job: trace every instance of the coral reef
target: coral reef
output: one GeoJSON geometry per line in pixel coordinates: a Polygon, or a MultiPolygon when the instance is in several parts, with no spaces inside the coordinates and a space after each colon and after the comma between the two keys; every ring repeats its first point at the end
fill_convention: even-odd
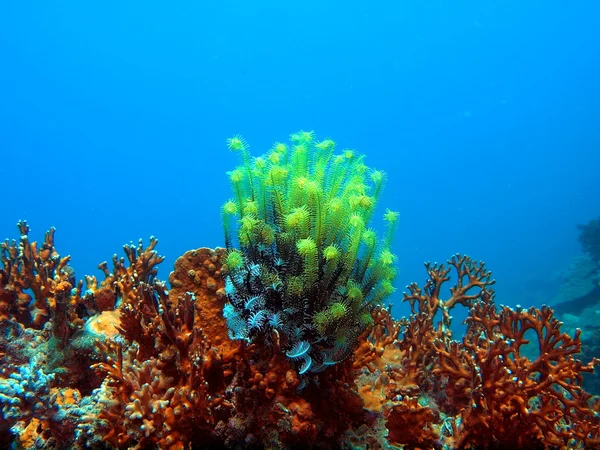
{"type": "Polygon", "coordinates": [[[20,240],[4,242],[0,248],[0,442],[16,449],[60,448],[79,449],[289,448],[391,449],[568,448],[600,448],[600,402],[582,389],[583,376],[592,372],[598,360],[578,361],[582,346],[580,331],[566,334],[550,308],[512,309],[494,304],[493,279],[484,264],[457,254],[446,265],[426,264],[427,280],[423,288],[411,283],[403,299],[411,305],[411,316],[397,320],[381,302],[390,293],[394,258],[388,248],[397,214],[388,212],[389,233],[380,239],[366,227],[384,178],[366,170],[359,155],[343,153],[337,170],[332,141],[314,142],[312,133],[293,134],[293,148],[278,144],[266,158],[251,160],[241,138],[229,140],[230,148],[241,152],[244,164],[232,178],[236,198],[223,207],[228,249],[192,249],[179,258],[166,283],[157,277],[162,258],[156,251],[157,239],[124,246],[125,256],[100,264],[101,276],[78,281],[67,257],[60,257],[54,246],[54,230],[49,231],[41,245],[29,241],[29,226],[19,222],[20,240]],[[466,334],[458,340],[453,336],[452,313],[456,307],[467,308],[466,334]],[[283,172],[301,170],[289,179],[283,172]]]}
{"type": "MultiPolygon", "coordinates": [[[[414,312],[409,318],[394,320],[389,309],[378,306],[370,310],[371,324],[357,339],[357,346],[348,358],[317,373],[301,375],[295,362],[275,343],[232,339],[224,313],[227,300],[224,275],[226,250],[191,250],[178,259],[169,278],[171,289],[155,275],[162,258],[156,252],[154,238],[148,246],[125,246],[126,259],[114,257],[112,271],[102,263],[103,281],[88,276],[86,292],[73,288],[74,307],[79,314],[65,342],[59,345],[53,320],[60,320],[49,297],[40,303],[48,305],[48,322],[39,330],[28,314],[17,314],[1,321],[0,428],[4,441],[24,450],[62,445],[71,448],[147,448],[182,449],[192,445],[201,447],[300,448],[504,448],[593,448],[599,446],[600,426],[597,402],[581,389],[582,374],[592,371],[596,361],[584,364],[573,357],[582,349],[579,333],[571,337],[563,333],[551,310],[495,308],[492,278],[486,267],[463,256],[452,257],[448,266],[426,265],[429,277],[423,289],[413,283],[404,297],[414,312]],[[451,311],[457,304],[470,309],[464,340],[452,340],[451,311]],[[79,355],[67,368],[56,365],[56,353],[79,355]],[[452,268],[456,274],[447,299],[442,298],[443,287],[450,279],[452,268]],[[533,356],[526,350],[531,340],[538,351],[533,356]],[[114,308],[96,300],[97,292],[114,308]],[[68,370],[85,376],[68,375],[68,370]]],[[[5,276],[4,293],[14,290],[11,276],[5,276]]],[[[29,241],[23,235],[20,247],[29,241]]]]}
{"type": "Polygon", "coordinates": [[[375,369],[363,384],[369,394],[376,392],[386,420],[389,441],[410,448],[597,448],[600,444],[600,426],[598,401],[581,388],[583,374],[592,372],[598,360],[585,364],[573,357],[581,351],[580,331],[571,337],[560,331],[561,324],[548,307],[513,310],[507,307],[495,308],[491,276],[483,264],[474,263],[469,257],[456,255],[449,262],[449,267],[426,265],[429,276],[424,289],[412,284],[404,297],[411,305],[413,313],[410,318],[401,321],[404,328],[403,336],[393,330],[394,345],[400,352],[400,358],[388,347],[375,346],[385,362],[385,370],[375,369]],[[458,304],[469,307],[466,336],[461,341],[453,340],[450,328],[450,310],[458,304]],[[457,280],[449,290],[450,296],[444,301],[440,296],[452,267],[457,280]],[[387,360],[386,351],[395,357],[387,360]]]}

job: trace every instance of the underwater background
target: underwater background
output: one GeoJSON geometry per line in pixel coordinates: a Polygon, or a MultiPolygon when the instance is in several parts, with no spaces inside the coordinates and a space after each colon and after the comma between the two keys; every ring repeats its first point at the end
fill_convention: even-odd
{"type": "Polygon", "coordinates": [[[600,449],[600,3],[592,2],[527,1],[311,2],[6,2],[0,8],[0,438],[0,450],[63,449],[306,448],[365,449],[600,449]]]}
{"type": "Polygon", "coordinates": [[[160,271],[165,278],[176,257],[191,248],[224,246],[219,208],[230,196],[226,172],[236,166],[236,155],[226,149],[225,139],[241,133],[257,156],[298,129],[314,130],[319,138],[333,137],[341,148],[353,148],[367,155],[367,164],[386,171],[389,179],[380,204],[402,213],[394,247],[399,269],[394,315],[403,315],[408,308],[400,303],[402,287],[413,281],[424,281],[423,261],[444,261],[457,251],[485,261],[496,277],[497,303],[541,306],[555,294],[569,260],[580,253],[577,226],[599,215],[600,5],[594,1],[462,2],[438,1],[414,2],[240,2],[121,2],[97,4],[66,2],[5,2],[0,15],[0,142],[3,195],[0,237],[16,237],[15,222],[26,218],[38,240],[47,228],[55,225],[62,255],[70,254],[78,276],[98,274],[97,263],[111,258],[125,243],[154,235],[159,239],[159,252],[167,257],[160,271]]]}

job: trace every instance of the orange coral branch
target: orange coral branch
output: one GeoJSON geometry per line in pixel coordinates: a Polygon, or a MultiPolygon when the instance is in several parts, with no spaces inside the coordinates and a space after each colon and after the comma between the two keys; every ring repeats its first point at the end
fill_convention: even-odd
{"type": "Polygon", "coordinates": [[[454,344],[447,350],[437,346],[440,363],[434,373],[444,378],[453,400],[462,401],[462,420],[456,445],[462,448],[494,441],[502,445],[522,448],[535,446],[543,442],[547,445],[568,446],[574,438],[588,445],[598,445],[598,432],[600,424],[589,403],[590,397],[581,389],[582,373],[593,371],[597,360],[585,365],[572,357],[582,348],[578,333],[573,339],[560,331],[560,324],[550,308],[522,310],[504,307],[498,312],[489,304],[475,304],[467,321],[469,330],[461,346],[454,344]],[[537,356],[530,359],[526,354],[529,341],[525,335],[534,337],[537,356]]]}

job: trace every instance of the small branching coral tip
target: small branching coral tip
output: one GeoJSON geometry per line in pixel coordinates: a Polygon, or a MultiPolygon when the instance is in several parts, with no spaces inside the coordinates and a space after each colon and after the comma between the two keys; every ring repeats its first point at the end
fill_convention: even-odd
{"type": "Polygon", "coordinates": [[[389,248],[397,213],[387,212],[385,218],[389,223],[386,236],[380,240],[368,224],[381,194],[384,177],[384,172],[369,169],[364,163],[364,156],[353,150],[345,150],[334,156],[335,142],[329,138],[318,142],[313,131],[301,131],[290,135],[291,146],[277,142],[264,157],[250,158],[247,144],[238,136],[228,140],[228,148],[240,151],[242,164],[229,173],[234,197],[223,206],[223,223],[229,258],[233,258],[226,276],[226,292],[229,303],[236,313],[230,313],[232,329],[239,329],[239,317],[249,324],[248,335],[253,342],[270,341],[273,326],[269,320],[261,320],[257,327],[257,312],[246,307],[248,300],[258,296],[264,299],[264,317],[277,317],[278,329],[283,351],[289,355],[301,345],[306,354],[298,364],[298,370],[303,373],[323,370],[325,363],[340,362],[352,353],[358,338],[371,323],[367,318],[372,310],[394,291],[392,283],[396,271],[391,268],[396,259],[389,248]],[[239,219],[232,220],[239,211],[239,219]]]}
{"type": "Polygon", "coordinates": [[[388,209],[387,209],[385,213],[384,218],[387,222],[391,223],[395,223],[398,220],[399,214],[398,212],[392,211],[388,209]]]}
{"type": "Polygon", "coordinates": [[[234,137],[227,139],[227,145],[230,150],[235,151],[241,151],[246,149],[246,145],[242,137],[240,136],[234,136],[234,137]]]}

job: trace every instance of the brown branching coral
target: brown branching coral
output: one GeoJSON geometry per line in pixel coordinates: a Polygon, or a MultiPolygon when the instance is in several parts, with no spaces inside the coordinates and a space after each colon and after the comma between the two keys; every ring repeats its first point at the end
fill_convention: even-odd
{"type": "Polygon", "coordinates": [[[491,286],[496,282],[491,277],[491,272],[487,271],[484,264],[472,261],[468,256],[455,255],[448,262],[448,266],[425,264],[428,275],[424,290],[414,283],[408,286],[409,292],[404,294],[404,300],[410,303],[412,315],[405,323],[406,327],[403,338],[399,344],[399,348],[403,351],[404,357],[403,369],[406,376],[413,380],[416,384],[425,386],[437,382],[431,379],[430,374],[437,361],[436,341],[449,342],[453,336],[450,328],[451,320],[451,310],[458,304],[469,308],[476,302],[489,302],[492,294],[491,286]],[[450,280],[452,267],[455,272],[456,282],[449,290],[450,295],[447,299],[443,299],[443,285],[450,280]]]}
{"type": "Polygon", "coordinates": [[[89,295],[86,296],[86,302],[99,311],[110,309],[117,300],[135,302],[138,295],[135,289],[142,283],[151,283],[157,275],[157,266],[165,259],[156,252],[155,248],[158,243],[157,238],[151,237],[149,245],[144,247],[142,240],[136,246],[132,244],[122,246],[128,261],[123,257],[119,258],[116,254],[112,257],[113,267],[112,273],[108,268],[107,262],[100,263],[99,268],[104,274],[104,279],[100,284],[95,276],[86,276],[86,282],[89,295]]]}
{"type": "MultiPolygon", "coordinates": [[[[172,289],[168,291],[163,283],[155,280],[149,283],[139,282],[130,289],[131,294],[121,304],[121,330],[126,343],[131,343],[126,351],[115,344],[102,350],[114,355],[109,361],[95,365],[96,369],[106,375],[102,399],[105,409],[101,414],[101,429],[107,442],[118,447],[153,445],[163,448],[179,448],[189,442],[220,440],[230,445],[269,442],[274,446],[296,443],[332,442],[353,423],[361,423],[364,404],[354,386],[351,361],[318,376],[318,385],[307,386],[299,393],[301,380],[285,355],[268,346],[248,345],[243,341],[231,341],[227,335],[227,326],[222,314],[223,305],[221,267],[222,252],[200,249],[185,253],[177,262],[170,278],[172,289]],[[144,401],[161,406],[159,413],[151,407],[144,408],[144,401]]],[[[390,319],[388,326],[395,326],[390,319]]]]}
{"type": "Polygon", "coordinates": [[[84,295],[65,259],[56,253],[52,229],[41,246],[28,242],[26,224],[20,223],[21,240],[1,245],[0,292],[0,322],[5,338],[0,340],[0,404],[3,412],[0,433],[12,426],[19,445],[32,447],[62,442],[77,448],[95,447],[182,449],[193,445],[286,448],[305,446],[334,447],[345,439],[365,448],[384,448],[391,444],[407,449],[444,448],[599,448],[598,402],[581,389],[582,374],[591,372],[597,361],[585,364],[575,359],[581,348],[579,331],[571,337],[563,333],[550,308],[523,310],[495,306],[490,271],[465,256],[454,256],[448,266],[426,265],[429,277],[423,290],[413,283],[404,299],[411,304],[412,316],[395,321],[389,309],[378,307],[371,311],[372,325],[363,334],[354,353],[344,361],[303,377],[281,349],[281,338],[275,330],[263,341],[231,340],[224,314],[223,250],[195,249],[178,258],[168,284],[157,280],[157,266],[164,259],[157,254],[155,238],[147,245],[125,246],[125,258],[114,257],[112,271],[102,263],[103,281],[87,276],[87,290],[84,295]],[[457,304],[468,308],[467,335],[460,341],[452,339],[451,311],[457,304]],[[30,392],[44,408],[44,415],[36,418],[31,402],[12,403],[18,392],[30,392]],[[100,363],[83,354],[90,337],[94,337],[100,363]],[[61,348],[63,368],[50,363],[53,348],[61,348]],[[28,354],[41,355],[28,365],[28,354]],[[70,403],[57,400],[69,392],[70,403]],[[454,273],[454,285],[445,290],[454,273]],[[65,424],[56,431],[59,418],[65,424]]]}
{"type": "Polygon", "coordinates": [[[99,428],[106,430],[103,440],[118,448],[129,448],[134,445],[140,448],[153,447],[175,449],[182,449],[198,435],[204,436],[207,441],[216,422],[213,413],[223,407],[223,401],[208,396],[208,386],[203,374],[205,366],[200,358],[192,373],[185,377],[180,373],[174,373],[170,377],[169,362],[152,357],[142,362],[135,358],[137,348],[134,344],[124,355],[121,347],[116,348],[115,358],[95,366],[106,375],[106,384],[101,402],[105,406],[97,418],[103,421],[99,428]]]}
{"type": "Polygon", "coordinates": [[[402,323],[393,319],[389,308],[376,307],[371,314],[373,319],[373,325],[363,336],[358,347],[354,353],[353,366],[356,370],[365,367],[371,372],[381,368],[381,362],[398,358],[397,346],[399,337],[401,330],[402,323]]]}
{"type": "MultiPolygon", "coordinates": [[[[579,332],[572,338],[560,331],[560,324],[548,307],[526,310],[503,307],[498,312],[494,304],[491,275],[482,264],[475,263],[467,257],[456,256],[449,262],[450,267],[425,265],[430,276],[423,291],[414,283],[405,297],[411,304],[413,315],[403,323],[403,335],[397,338],[397,346],[401,353],[401,365],[397,366],[387,364],[373,385],[386,385],[386,389],[372,390],[366,383],[361,389],[362,394],[375,392],[379,395],[391,442],[411,448],[435,448],[443,443],[454,448],[548,448],[552,446],[563,448],[594,448],[598,446],[600,420],[597,404],[581,387],[583,374],[593,371],[596,361],[585,364],[574,358],[581,348],[579,332]],[[466,337],[460,342],[452,339],[450,310],[458,303],[469,308],[466,337]],[[457,275],[456,284],[449,289],[450,296],[446,301],[442,297],[443,285],[450,280],[450,270],[453,266],[457,275]],[[533,357],[530,342],[535,344],[533,357]]],[[[358,351],[362,361],[372,368],[382,362],[363,357],[366,353],[358,351]]]]}
{"type": "Polygon", "coordinates": [[[389,430],[388,441],[393,444],[403,445],[405,449],[442,448],[438,442],[439,438],[439,433],[436,428],[436,423],[439,422],[439,414],[433,409],[425,405],[420,404],[418,399],[409,397],[388,406],[384,411],[384,415],[386,419],[386,426],[389,430]]]}
{"type": "Polygon", "coordinates": [[[404,301],[409,302],[413,314],[426,314],[432,321],[439,310],[443,316],[437,324],[437,332],[442,336],[447,337],[451,336],[450,326],[451,320],[450,312],[457,304],[469,308],[476,302],[490,293],[490,287],[496,282],[491,277],[491,273],[485,268],[485,264],[474,261],[466,255],[462,256],[457,254],[448,261],[448,266],[425,264],[426,269],[429,277],[423,290],[415,283],[408,286],[409,293],[404,293],[404,301]],[[454,284],[450,289],[450,297],[444,300],[442,296],[442,286],[451,279],[451,269],[454,267],[456,280],[454,284]]]}
{"type": "MultiPolygon", "coordinates": [[[[107,427],[111,428],[105,440],[118,447],[156,445],[160,448],[182,448],[196,436],[201,435],[208,440],[218,420],[228,417],[231,404],[224,397],[224,355],[231,361],[231,355],[225,355],[212,344],[212,339],[203,331],[202,302],[195,294],[206,288],[206,282],[201,282],[190,291],[173,290],[168,291],[164,283],[154,280],[152,272],[146,269],[145,275],[138,277],[137,282],[127,285],[114,276],[112,282],[124,296],[121,305],[121,330],[126,342],[133,343],[124,359],[122,347],[114,348],[115,358],[94,367],[107,375],[107,395],[103,401],[109,408],[101,415],[107,427]],[[113,418],[124,414],[127,420],[115,428],[113,418]]],[[[147,248],[140,247],[128,257],[132,266],[141,261],[143,267],[151,269],[163,259],[152,254],[154,245],[147,248]]],[[[132,272],[131,266],[115,265],[115,273],[132,272]]],[[[218,254],[212,253],[213,261],[218,264],[218,254]]],[[[199,254],[210,255],[210,251],[198,250],[199,254]]]]}
{"type": "Polygon", "coordinates": [[[1,262],[0,269],[0,435],[5,421],[12,423],[11,431],[21,445],[30,441],[39,447],[43,441],[50,445],[72,435],[76,420],[73,412],[78,406],[58,402],[57,393],[69,391],[73,393],[73,398],[80,398],[80,389],[89,389],[99,381],[93,377],[86,376],[93,356],[80,346],[74,345],[74,341],[84,336],[83,325],[86,316],[83,310],[82,283],[76,281],[73,270],[68,264],[70,257],[60,257],[54,246],[54,228],[48,230],[42,243],[30,242],[28,225],[24,221],[17,224],[21,236],[18,241],[6,241],[0,245],[1,262]]]}
{"type": "Polygon", "coordinates": [[[2,267],[0,269],[0,320],[16,321],[22,325],[39,329],[54,317],[53,324],[55,334],[63,344],[82,323],[76,313],[76,306],[81,300],[82,282],[76,283],[72,270],[68,265],[71,256],[61,258],[56,251],[54,245],[54,227],[48,231],[40,247],[37,242],[29,242],[29,227],[25,221],[17,223],[20,233],[19,242],[7,240],[0,245],[2,267]]]}
{"type": "Polygon", "coordinates": [[[590,396],[581,389],[583,373],[592,372],[597,361],[584,364],[573,357],[581,351],[579,332],[572,338],[560,331],[560,324],[549,307],[513,310],[504,306],[497,312],[492,304],[475,304],[467,320],[468,326],[467,334],[461,345],[454,343],[446,348],[438,345],[439,365],[432,373],[447,380],[449,397],[454,405],[461,408],[457,446],[463,448],[475,448],[486,442],[495,442],[505,447],[528,448],[582,444],[587,448],[599,444],[600,422],[591,408],[590,396]],[[533,357],[528,356],[527,348],[531,342],[537,355],[533,357]]]}

